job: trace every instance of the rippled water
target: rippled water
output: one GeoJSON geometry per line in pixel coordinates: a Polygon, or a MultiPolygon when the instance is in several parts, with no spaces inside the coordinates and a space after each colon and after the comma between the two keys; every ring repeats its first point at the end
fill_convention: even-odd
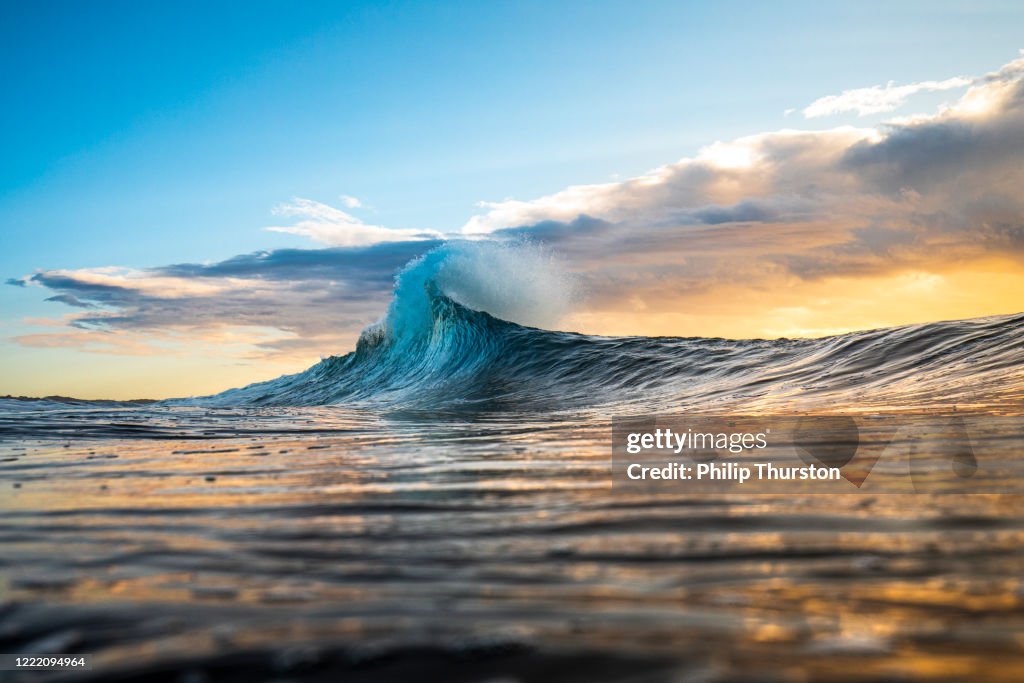
{"type": "Polygon", "coordinates": [[[0,426],[0,650],[94,653],[94,668],[74,680],[624,680],[1021,680],[1024,676],[1023,508],[1021,497],[1000,495],[746,496],[635,494],[609,489],[610,425],[599,413],[384,414],[350,408],[215,408],[80,406],[7,402],[0,426]]]}

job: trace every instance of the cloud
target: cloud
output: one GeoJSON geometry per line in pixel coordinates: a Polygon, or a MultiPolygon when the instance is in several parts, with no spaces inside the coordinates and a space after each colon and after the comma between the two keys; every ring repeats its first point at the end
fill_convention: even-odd
{"type": "Polygon", "coordinates": [[[351,347],[361,330],[382,315],[391,290],[394,274],[410,260],[439,244],[436,240],[406,242],[392,242],[363,247],[315,249],[285,249],[242,255],[210,264],[183,263],[148,269],[108,268],[39,271],[26,280],[56,293],[46,300],[88,310],[68,315],[61,322],[66,331],[17,336],[18,343],[40,347],[77,346],[84,351],[114,354],[125,348],[133,355],[167,352],[167,343],[202,342],[232,334],[248,339],[251,356],[269,358],[287,355],[305,358],[336,353],[351,347]],[[132,339],[131,345],[112,340],[119,335],[132,339]]]}
{"type": "Polygon", "coordinates": [[[344,280],[356,287],[372,290],[390,287],[393,274],[411,259],[440,244],[439,240],[389,242],[366,246],[316,249],[282,249],[239,255],[213,264],[174,264],[152,269],[153,274],[182,278],[219,278],[223,277],[289,281],[344,280]]]}
{"type": "Polygon", "coordinates": [[[829,168],[852,144],[877,137],[879,133],[872,129],[839,128],[825,132],[782,131],[745,137],[728,143],[716,143],[705,148],[696,157],[660,167],[640,176],[619,182],[576,186],[531,201],[511,200],[481,204],[487,211],[471,218],[462,228],[463,234],[480,236],[491,234],[510,226],[540,225],[548,221],[571,222],[582,216],[620,226],[615,232],[621,239],[627,232],[658,227],[668,230],[707,222],[727,206],[736,210],[773,204],[779,208],[821,201],[813,188],[828,178],[813,175],[820,172],[837,174],[829,168]]]}
{"type": "MultiPolygon", "coordinates": [[[[968,87],[972,87],[952,108],[962,115],[983,112],[992,106],[992,100],[1002,98],[1001,90],[1014,87],[1024,71],[1024,49],[1020,49],[1020,58],[1008,63],[996,72],[979,77],[954,77],[939,81],[926,81],[899,86],[892,81],[883,86],[876,86],[847,90],[838,95],[831,95],[819,98],[801,111],[806,118],[816,118],[854,111],[862,116],[893,111],[904,105],[909,98],[921,92],[938,92],[968,87]]],[[[787,109],[784,113],[788,117],[796,109],[787,109]]],[[[908,123],[928,116],[909,118],[908,123]]]]}
{"type": "MultiPolygon", "coordinates": [[[[435,239],[441,236],[436,231],[424,230],[397,229],[365,223],[347,212],[310,199],[294,198],[291,202],[279,205],[272,211],[278,216],[299,218],[295,224],[286,226],[269,226],[266,230],[303,236],[325,245],[348,247],[363,246],[385,242],[435,239]]],[[[361,206],[360,201],[352,197],[342,196],[347,207],[354,208],[361,206]]]]}
{"type": "Polygon", "coordinates": [[[353,196],[347,195],[340,195],[339,197],[342,201],[345,206],[350,209],[363,208],[363,204],[360,199],[353,196]]]}
{"type": "Polygon", "coordinates": [[[26,287],[27,284],[24,278],[7,278],[4,283],[7,285],[19,287],[26,287]]]}
{"type": "Polygon", "coordinates": [[[923,92],[936,92],[965,87],[972,83],[972,79],[963,77],[954,77],[940,81],[926,81],[898,86],[892,80],[883,86],[875,86],[846,90],[838,95],[831,95],[819,98],[802,110],[804,118],[816,118],[854,111],[860,116],[889,112],[901,107],[911,96],[923,92]]]}
{"type": "Polygon", "coordinates": [[[70,306],[81,308],[95,308],[96,305],[87,301],[84,301],[76,296],[71,294],[61,294],[46,298],[45,301],[50,302],[56,302],[63,303],[70,306]]]}

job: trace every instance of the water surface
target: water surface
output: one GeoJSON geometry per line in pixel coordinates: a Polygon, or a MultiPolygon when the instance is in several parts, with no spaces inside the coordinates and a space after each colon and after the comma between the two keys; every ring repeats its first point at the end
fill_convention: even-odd
{"type": "Polygon", "coordinates": [[[164,670],[168,680],[204,675],[231,680],[306,677],[311,680],[389,680],[397,676],[438,680],[762,680],[769,670],[773,680],[893,680],[1019,680],[1024,667],[1021,569],[1024,522],[1020,497],[994,495],[758,496],[633,495],[609,489],[609,425],[594,415],[387,415],[351,408],[22,407],[2,420],[8,436],[0,447],[0,651],[93,652],[95,669],[79,680],[135,680],[164,670]]]}

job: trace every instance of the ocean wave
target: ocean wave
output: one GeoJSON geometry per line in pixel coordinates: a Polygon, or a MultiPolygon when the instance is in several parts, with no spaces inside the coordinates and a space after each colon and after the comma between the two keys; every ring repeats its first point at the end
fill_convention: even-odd
{"type": "Polygon", "coordinates": [[[734,340],[712,338],[602,337],[541,329],[536,326],[563,316],[577,294],[544,250],[528,245],[458,242],[445,245],[410,263],[396,278],[395,293],[384,318],[364,331],[353,353],[324,360],[303,372],[177,404],[295,406],[355,404],[377,407],[443,410],[498,408],[549,410],[606,407],[621,413],[681,410],[720,411],[928,409],[978,409],[1021,398],[1024,314],[889,328],[814,339],[734,340]]]}

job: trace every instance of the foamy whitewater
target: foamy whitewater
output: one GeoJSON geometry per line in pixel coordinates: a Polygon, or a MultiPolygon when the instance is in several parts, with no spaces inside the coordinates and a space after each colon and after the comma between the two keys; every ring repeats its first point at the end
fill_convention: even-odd
{"type": "Polygon", "coordinates": [[[395,293],[383,319],[363,332],[354,353],[326,359],[304,372],[185,402],[203,405],[313,406],[347,404],[384,408],[553,410],[599,407],[618,413],[677,410],[716,411],[924,409],[984,407],[1020,396],[1024,315],[914,325],[815,339],[741,340],[657,337],[602,337],[540,329],[557,325],[581,299],[574,282],[548,253],[534,245],[468,241],[448,243],[411,262],[396,278],[395,293]]]}

